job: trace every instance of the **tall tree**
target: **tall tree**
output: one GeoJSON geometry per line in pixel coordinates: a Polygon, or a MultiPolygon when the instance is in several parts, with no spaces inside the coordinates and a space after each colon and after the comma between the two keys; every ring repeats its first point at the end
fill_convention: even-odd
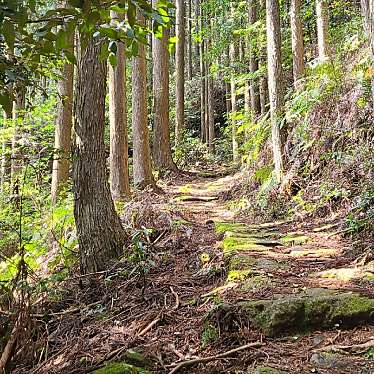
{"type": "Polygon", "coordinates": [[[188,8],[187,31],[188,29],[187,38],[187,53],[188,51],[187,58],[188,56],[187,61],[188,62],[187,67],[188,79],[191,80],[193,75],[193,54],[192,33],[193,29],[192,16],[192,0],[188,0],[188,8]]]}
{"type": "MultiPolygon", "coordinates": [[[[154,180],[152,172],[148,123],[147,98],[147,73],[146,52],[144,44],[139,44],[138,55],[133,58],[132,75],[132,116],[133,138],[133,161],[134,183],[137,188],[142,189],[150,185],[154,185],[154,180]]],[[[138,11],[138,21],[141,26],[145,24],[144,18],[138,11]]]]}
{"type": "Polygon", "coordinates": [[[185,120],[185,115],[184,111],[185,107],[185,41],[185,0],[176,0],[176,35],[177,39],[176,46],[176,115],[175,136],[176,144],[179,144],[181,141],[185,126],[184,122],[185,120]]]}
{"type": "Polygon", "coordinates": [[[364,29],[368,38],[370,45],[371,53],[372,57],[371,76],[372,94],[372,98],[373,112],[374,110],[374,0],[361,0],[361,8],[363,19],[364,29]]]}
{"type": "Polygon", "coordinates": [[[293,68],[294,86],[297,91],[303,87],[301,80],[304,74],[305,67],[304,58],[304,48],[303,33],[302,22],[300,12],[301,4],[301,0],[291,0],[290,16],[291,22],[292,43],[293,59],[293,68]]]}
{"type": "MultiPolygon", "coordinates": [[[[259,115],[261,111],[260,100],[259,86],[258,79],[252,78],[250,81],[250,91],[251,107],[252,113],[255,118],[259,115]]],[[[258,71],[259,67],[258,53],[257,50],[259,50],[252,39],[249,43],[249,50],[250,58],[249,65],[251,74],[254,74],[258,71]]],[[[253,26],[257,21],[257,17],[258,5],[257,0],[248,0],[248,14],[249,24],[253,26]]]]}
{"type": "Polygon", "coordinates": [[[267,43],[268,65],[268,81],[270,105],[272,132],[272,142],[275,172],[278,182],[281,181],[283,174],[282,142],[280,124],[284,105],[283,86],[283,76],[281,54],[281,40],[280,17],[279,0],[266,0],[266,9],[267,15],[266,19],[267,29],[267,43]]]}
{"type": "MultiPolygon", "coordinates": [[[[167,169],[172,170],[177,169],[172,158],[170,139],[169,103],[169,54],[168,47],[169,29],[159,25],[162,36],[160,39],[153,34],[153,45],[152,49],[153,59],[153,108],[154,120],[153,143],[153,158],[155,166],[158,170],[167,169]]],[[[159,0],[153,0],[153,6],[156,7],[159,0]]]]}
{"type": "MultiPolygon", "coordinates": [[[[200,75],[200,107],[201,123],[200,127],[201,135],[201,141],[207,141],[206,134],[206,130],[207,126],[206,121],[206,100],[207,102],[206,93],[207,82],[206,71],[206,65],[204,60],[205,52],[205,43],[202,37],[201,40],[198,44],[199,48],[199,52],[198,57],[199,55],[200,75]]],[[[203,13],[200,0],[196,0],[196,8],[197,26],[198,24],[197,31],[199,33],[201,33],[203,26],[203,13]]]]}
{"type": "MultiPolygon", "coordinates": [[[[117,62],[116,66],[109,65],[109,109],[110,131],[110,183],[112,195],[114,200],[121,200],[130,194],[128,163],[128,145],[126,91],[126,65],[125,46],[123,42],[117,42],[117,62]]],[[[121,19],[118,13],[111,11],[112,24],[115,26],[121,19]]]]}
{"type": "Polygon", "coordinates": [[[318,46],[318,56],[320,61],[324,61],[328,59],[329,55],[328,46],[328,25],[329,17],[328,8],[328,4],[326,0],[316,0],[316,8],[317,24],[318,46]]]}
{"type": "MultiPolygon", "coordinates": [[[[237,42],[233,35],[233,39],[230,45],[229,50],[229,54],[231,69],[230,83],[231,99],[232,133],[232,144],[233,160],[238,162],[239,154],[238,150],[239,148],[237,136],[237,125],[235,117],[238,109],[237,106],[236,81],[235,83],[235,68],[236,60],[238,56],[238,51],[237,42]]],[[[235,17],[235,9],[233,4],[231,4],[231,17],[233,21],[235,17]]]]}
{"type": "MultiPolygon", "coordinates": [[[[57,84],[58,100],[56,121],[55,122],[55,142],[54,147],[55,151],[54,156],[52,171],[51,196],[52,203],[55,204],[61,189],[68,180],[69,176],[71,141],[73,95],[74,67],[71,63],[65,62],[61,70],[61,77],[57,84]]],[[[74,33],[71,33],[68,37],[68,43],[71,47],[67,50],[73,54],[74,52],[74,33]]]]}
{"type": "MultiPolygon", "coordinates": [[[[107,73],[106,62],[99,58],[102,45],[101,40],[96,38],[88,41],[87,48],[84,43],[80,43],[79,57],[77,71],[75,114],[76,119],[75,128],[76,138],[73,157],[74,203],[74,212],[81,259],[81,272],[86,273],[95,272],[103,269],[108,265],[108,261],[114,258],[118,258],[123,252],[123,246],[125,242],[125,233],[115,209],[110,190],[107,171],[104,138],[105,110],[106,82],[107,73]]],[[[87,38],[86,34],[80,34],[80,40],[87,38]]]]}

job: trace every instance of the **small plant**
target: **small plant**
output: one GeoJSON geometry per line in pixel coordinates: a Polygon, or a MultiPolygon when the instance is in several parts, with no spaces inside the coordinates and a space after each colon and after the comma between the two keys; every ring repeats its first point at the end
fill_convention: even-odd
{"type": "Polygon", "coordinates": [[[219,332],[217,328],[210,324],[207,324],[204,329],[202,333],[201,341],[201,345],[203,349],[207,347],[210,344],[218,341],[219,337],[219,332]]]}

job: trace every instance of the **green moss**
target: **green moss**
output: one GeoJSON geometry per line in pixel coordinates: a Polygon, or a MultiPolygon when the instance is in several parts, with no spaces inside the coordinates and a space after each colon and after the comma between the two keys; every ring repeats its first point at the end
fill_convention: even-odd
{"type": "Polygon", "coordinates": [[[280,238],[281,243],[285,245],[302,245],[308,243],[311,239],[311,238],[305,235],[296,236],[294,235],[287,235],[280,238]]]}
{"type": "Polygon", "coordinates": [[[186,185],[179,187],[179,192],[182,193],[186,194],[191,192],[192,190],[192,186],[193,188],[192,184],[186,184],[186,185]]]}
{"type": "Polygon", "coordinates": [[[366,272],[365,274],[364,272],[363,278],[368,281],[373,282],[374,282],[374,274],[370,272],[366,272]]]}
{"type": "Polygon", "coordinates": [[[112,363],[100,369],[94,371],[93,374],[148,374],[151,373],[147,370],[131,365],[124,363],[112,363]]]}
{"type": "Polygon", "coordinates": [[[247,226],[245,224],[241,223],[235,223],[219,222],[215,222],[215,227],[216,233],[221,234],[222,234],[228,231],[235,232],[247,232],[248,230],[247,226]]]}
{"type": "Polygon", "coordinates": [[[250,269],[246,269],[244,270],[230,270],[228,274],[227,279],[228,282],[239,281],[243,281],[248,278],[253,274],[253,271],[250,269]]]}
{"type": "Polygon", "coordinates": [[[234,255],[230,260],[229,266],[229,270],[244,270],[253,267],[257,262],[257,260],[252,257],[248,256],[238,255],[234,255]]]}
{"type": "Polygon", "coordinates": [[[258,244],[256,244],[253,240],[249,238],[227,237],[223,240],[222,245],[223,250],[225,258],[226,257],[228,257],[239,252],[246,251],[267,251],[268,247],[258,244]]]}
{"type": "Polygon", "coordinates": [[[144,367],[148,365],[148,361],[146,357],[142,354],[134,350],[130,349],[124,354],[124,357],[123,357],[127,363],[137,366],[139,366],[144,367]]]}

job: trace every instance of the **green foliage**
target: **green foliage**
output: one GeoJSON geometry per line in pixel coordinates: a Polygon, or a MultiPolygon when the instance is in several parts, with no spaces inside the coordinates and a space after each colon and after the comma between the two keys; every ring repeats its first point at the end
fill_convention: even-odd
{"type": "Polygon", "coordinates": [[[201,341],[201,345],[203,349],[207,347],[208,345],[218,341],[219,337],[219,332],[216,327],[211,324],[207,324],[204,329],[202,333],[201,341]]]}

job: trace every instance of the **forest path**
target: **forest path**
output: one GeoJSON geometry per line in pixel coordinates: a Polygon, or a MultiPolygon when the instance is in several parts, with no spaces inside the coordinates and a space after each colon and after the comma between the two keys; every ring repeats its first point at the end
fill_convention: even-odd
{"type": "MultiPolygon", "coordinates": [[[[230,203],[222,198],[235,184],[242,175],[236,174],[208,179],[199,177],[184,184],[176,184],[167,191],[172,195],[171,203],[188,216],[192,224],[204,225],[217,235],[213,248],[201,246],[200,256],[207,254],[206,259],[201,265],[206,274],[217,272],[217,263],[224,264],[225,275],[220,284],[201,296],[207,302],[219,303],[209,325],[213,332],[216,327],[221,333],[240,334],[250,326],[261,329],[265,336],[277,338],[294,334],[295,342],[304,345],[309,354],[299,359],[297,366],[290,362],[290,357],[279,356],[268,361],[271,367],[289,369],[304,372],[306,366],[312,371],[335,373],[374,373],[374,363],[361,355],[337,354],[329,356],[333,348],[324,351],[323,347],[332,344],[346,346],[373,340],[374,327],[357,327],[374,321],[373,278],[374,262],[361,266],[351,263],[351,258],[347,254],[353,243],[341,237],[337,222],[322,223],[281,221],[254,225],[244,221],[236,221],[234,213],[229,209],[230,203]],[[342,329],[356,326],[356,331],[342,329]]],[[[297,349],[291,356],[293,360],[298,356],[297,349]]]]}

